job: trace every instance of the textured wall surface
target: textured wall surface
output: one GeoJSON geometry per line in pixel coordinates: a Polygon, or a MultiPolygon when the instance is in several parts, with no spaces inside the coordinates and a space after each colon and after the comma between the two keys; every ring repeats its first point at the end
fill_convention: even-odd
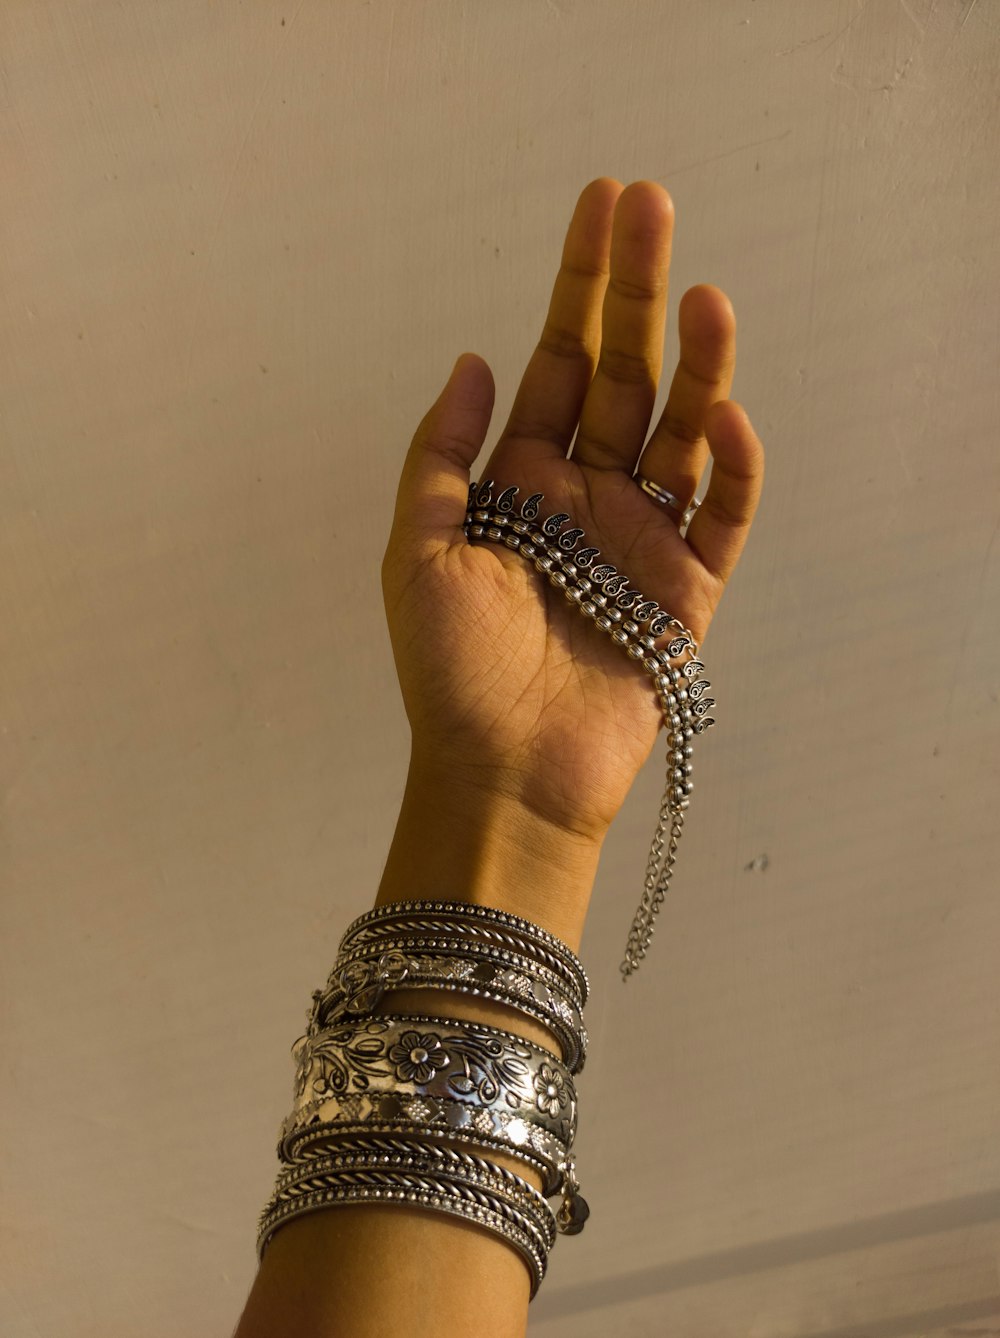
{"type": "Polygon", "coordinates": [[[582,1236],[559,1239],[528,1327],[541,1338],[666,1335],[670,1338],[932,1338],[1000,1333],[1000,831],[1000,474],[997,429],[1000,6],[992,0],[506,0],[502,3],[322,0],[6,0],[0,11],[0,781],[0,1000],[2,1004],[0,1328],[5,1338],[230,1335],[256,1272],[255,1221],[274,1184],[276,1129],[292,1103],[292,1045],[348,921],[372,904],[401,798],[410,743],[382,611],[379,571],[405,447],[462,350],[486,357],[498,387],[487,458],[541,329],[573,203],[594,176],[660,181],[677,207],[661,412],[676,356],[676,301],[697,281],[725,288],[739,321],[735,397],[748,408],[769,456],[755,531],[703,649],[720,721],[701,746],[677,869],[644,970],[624,988],[616,970],[641,886],[664,778],[658,748],[607,840],[582,953],[593,987],[577,1153],[593,1216],[582,1236]]]}

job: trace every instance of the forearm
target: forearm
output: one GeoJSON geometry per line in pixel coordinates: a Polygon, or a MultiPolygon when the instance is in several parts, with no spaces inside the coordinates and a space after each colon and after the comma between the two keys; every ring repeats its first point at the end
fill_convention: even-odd
{"type": "MultiPolygon", "coordinates": [[[[270,1241],[234,1338],[413,1338],[446,1333],[458,1338],[522,1338],[526,1328],[531,1277],[524,1262],[510,1245],[471,1224],[433,1211],[362,1204],[309,1212],[283,1225],[270,1241]]],[[[600,854],[600,845],[558,832],[523,811],[514,800],[468,786],[456,786],[427,767],[412,767],[375,904],[420,899],[468,901],[519,914],[559,937],[577,952],[600,854]]],[[[413,1012],[482,1022],[511,1031],[560,1055],[559,1044],[547,1028],[519,1011],[463,994],[415,990],[387,992],[376,1012],[413,1012]]],[[[483,1154],[541,1189],[541,1177],[517,1158],[497,1152],[483,1154]]]]}

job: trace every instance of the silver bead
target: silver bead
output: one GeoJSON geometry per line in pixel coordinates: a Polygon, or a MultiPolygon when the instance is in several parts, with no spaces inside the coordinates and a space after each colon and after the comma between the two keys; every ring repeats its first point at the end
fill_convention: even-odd
{"type": "Polygon", "coordinates": [[[550,583],[560,588],[565,588],[568,583],[568,579],[565,573],[561,571],[552,571],[549,577],[550,583]]]}
{"type": "Polygon", "coordinates": [[[611,634],[613,640],[619,644],[626,644],[628,641],[628,635],[620,628],[616,628],[611,634]]]}
{"type": "Polygon", "coordinates": [[[577,587],[586,594],[590,594],[593,588],[592,582],[587,577],[580,577],[576,582],[577,587]]]}
{"type": "Polygon", "coordinates": [[[584,598],[584,592],[574,585],[566,589],[567,599],[578,605],[584,598]]]}
{"type": "Polygon", "coordinates": [[[520,553],[530,559],[534,557],[537,551],[534,545],[522,541],[520,547],[520,553]]]}
{"type": "Polygon", "coordinates": [[[501,537],[501,531],[499,527],[493,525],[488,528],[487,533],[488,538],[492,540],[499,540],[501,537]]]}
{"type": "Polygon", "coordinates": [[[596,618],[595,621],[596,626],[605,631],[609,631],[612,627],[612,622],[607,616],[602,614],[601,616],[596,618]]]}
{"type": "Polygon", "coordinates": [[[634,659],[641,659],[643,654],[643,648],[634,642],[630,642],[627,646],[627,652],[630,657],[634,659]]]}
{"type": "Polygon", "coordinates": [[[630,619],[623,621],[622,625],[625,631],[631,636],[636,636],[639,632],[639,625],[634,621],[630,619]]]}
{"type": "Polygon", "coordinates": [[[586,600],[580,606],[582,612],[587,616],[592,618],[596,616],[597,610],[596,606],[591,600],[586,600]]]}
{"type": "Polygon", "coordinates": [[[649,650],[655,650],[655,637],[647,634],[640,637],[639,640],[640,644],[645,648],[649,650]]]}
{"type": "Polygon", "coordinates": [[[506,546],[515,551],[519,549],[521,545],[521,540],[519,536],[515,534],[510,533],[506,535],[504,541],[506,546]]]}
{"type": "Polygon", "coordinates": [[[592,596],[592,602],[600,609],[605,609],[607,606],[607,597],[600,593],[597,593],[592,596]]]}

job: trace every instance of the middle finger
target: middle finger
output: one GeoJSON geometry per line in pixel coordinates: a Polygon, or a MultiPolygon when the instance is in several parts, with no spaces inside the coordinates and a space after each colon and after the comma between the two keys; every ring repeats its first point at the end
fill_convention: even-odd
{"type": "Polygon", "coordinates": [[[596,373],[586,395],[571,459],[578,464],[604,470],[621,469],[632,475],[643,446],[657,392],[662,362],[674,209],[669,193],[655,182],[643,180],[630,184],[620,195],[615,210],[611,247],[610,276],[603,304],[601,349],[596,373]]]}

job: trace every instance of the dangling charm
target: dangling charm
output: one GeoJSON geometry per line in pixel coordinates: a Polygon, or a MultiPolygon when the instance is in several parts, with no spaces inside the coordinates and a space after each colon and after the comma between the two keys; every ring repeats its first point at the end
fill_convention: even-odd
{"type": "Polygon", "coordinates": [[[580,1234],[590,1214],[589,1205],[579,1192],[579,1184],[575,1172],[575,1155],[571,1153],[566,1157],[564,1184],[564,1195],[562,1203],[556,1215],[558,1231],[562,1234],[569,1235],[580,1234]]]}
{"type": "Polygon", "coordinates": [[[583,537],[584,531],[579,528],[573,528],[566,531],[559,536],[558,543],[559,547],[568,552],[572,550],[578,540],[583,537]]]}
{"type": "Polygon", "coordinates": [[[514,485],[505,489],[496,502],[496,510],[502,513],[507,514],[513,510],[513,502],[515,497],[519,490],[518,486],[514,485]]]}
{"type": "Polygon", "coordinates": [[[482,483],[477,494],[477,508],[482,509],[487,507],[491,504],[493,480],[487,480],[482,483]]]}
{"type": "Polygon", "coordinates": [[[533,520],[538,516],[539,502],[544,499],[544,494],[540,492],[531,495],[522,505],[521,510],[521,518],[527,520],[533,520]]]}

